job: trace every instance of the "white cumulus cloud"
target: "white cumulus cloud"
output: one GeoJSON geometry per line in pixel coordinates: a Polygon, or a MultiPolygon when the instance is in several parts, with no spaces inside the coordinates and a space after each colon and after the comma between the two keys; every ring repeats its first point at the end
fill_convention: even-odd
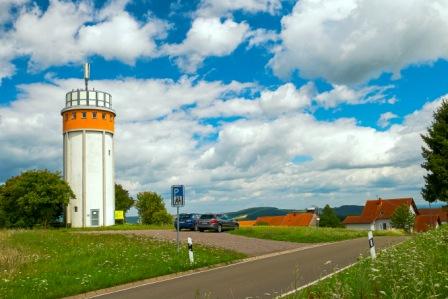
{"type": "Polygon", "coordinates": [[[220,17],[229,13],[240,10],[245,12],[252,13],[265,12],[271,14],[275,14],[281,7],[281,0],[202,0],[199,5],[196,15],[207,17],[220,17]]]}
{"type": "Polygon", "coordinates": [[[395,114],[391,112],[386,112],[382,114],[381,113],[380,117],[377,122],[378,126],[382,127],[383,128],[387,127],[390,123],[391,120],[396,118],[399,117],[395,114]]]}
{"type": "Polygon", "coordinates": [[[309,78],[322,78],[337,84],[348,84],[366,81],[377,77],[384,72],[390,72],[397,76],[403,68],[409,65],[430,63],[440,58],[446,59],[448,55],[448,2],[441,0],[398,0],[394,1],[382,0],[377,1],[361,0],[303,0],[296,3],[291,14],[282,18],[282,47],[278,49],[270,64],[276,74],[286,76],[297,69],[302,77],[309,78]]]}
{"type": "Polygon", "coordinates": [[[215,56],[219,57],[231,54],[245,38],[246,33],[249,31],[249,26],[245,23],[237,23],[230,19],[223,21],[218,18],[205,18],[199,17],[194,20],[190,29],[184,41],[179,44],[166,45],[162,51],[170,56],[175,57],[176,62],[181,69],[188,72],[194,72],[200,66],[206,57],[215,56]]]}

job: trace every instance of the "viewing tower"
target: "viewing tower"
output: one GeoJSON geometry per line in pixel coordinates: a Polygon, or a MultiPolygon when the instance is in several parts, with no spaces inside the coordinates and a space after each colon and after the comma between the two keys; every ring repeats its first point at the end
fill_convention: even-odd
{"type": "Polygon", "coordinates": [[[64,178],[72,189],[76,197],[69,202],[66,212],[66,221],[69,226],[76,227],[109,226],[114,224],[115,197],[114,166],[114,141],[113,143],[115,113],[112,107],[112,96],[108,93],[89,88],[88,83],[90,75],[90,64],[85,64],[84,69],[85,89],[78,89],[70,91],[66,95],[65,107],[61,112],[63,120],[63,170],[64,178]]]}

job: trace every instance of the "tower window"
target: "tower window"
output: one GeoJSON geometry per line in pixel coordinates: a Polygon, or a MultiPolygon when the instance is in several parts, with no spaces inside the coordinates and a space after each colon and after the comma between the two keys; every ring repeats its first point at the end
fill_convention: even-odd
{"type": "Polygon", "coordinates": [[[78,211],[78,207],[76,205],[74,208],[74,212],[77,212],[78,211]]]}
{"type": "Polygon", "coordinates": [[[86,112],[82,112],[82,117],[84,120],[87,116],[87,113],[86,112]]]}
{"type": "Polygon", "coordinates": [[[92,116],[95,120],[97,117],[97,112],[92,112],[92,116]]]}
{"type": "Polygon", "coordinates": [[[107,113],[106,115],[106,113],[102,113],[102,119],[105,120],[106,120],[107,113]]]}
{"type": "Polygon", "coordinates": [[[71,119],[76,119],[76,112],[72,112],[71,117],[71,119]]]}
{"type": "Polygon", "coordinates": [[[69,120],[68,119],[68,114],[67,112],[64,116],[65,121],[69,120]]]}

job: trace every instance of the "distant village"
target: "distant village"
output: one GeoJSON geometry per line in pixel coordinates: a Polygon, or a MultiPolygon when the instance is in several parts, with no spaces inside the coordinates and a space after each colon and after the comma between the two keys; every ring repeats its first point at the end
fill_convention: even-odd
{"type": "MultiPolygon", "coordinates": [[[[391,219],[398,208],[403,206],[407,207],[414,218],[414,224],[411,230],[417,232],[424,232],[438,227],[442,224],[448,223],[448,208],[430,208],[418,209],[413,198],[398,198],[384,199],[380,198],[375,200],[367,200],[363,208],[361,215],[351,215],[346,217],[341,223],[348,229],[363,230],[389,230],[394,228],[391,219]]],[[[308,227],[319,226],[319,210],[315,208],[310,208],[303,212],[293,212],[283,216],[265,216],[259,217],[255,220],[243,220],[239,221],[240,227],[247,227],[259,225],[280,226],[297,226],[308,227]]]]}

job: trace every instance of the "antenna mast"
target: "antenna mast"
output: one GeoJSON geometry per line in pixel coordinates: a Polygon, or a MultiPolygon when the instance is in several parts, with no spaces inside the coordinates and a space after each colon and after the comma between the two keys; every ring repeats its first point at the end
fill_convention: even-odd
{"type": "Polygon", "coordinates": [[[84,72],[85,88],[87,92],[88,90],[88,81],[90,77],[90,65],[89,63],[85,63],[84,66],[84,72]]]}

